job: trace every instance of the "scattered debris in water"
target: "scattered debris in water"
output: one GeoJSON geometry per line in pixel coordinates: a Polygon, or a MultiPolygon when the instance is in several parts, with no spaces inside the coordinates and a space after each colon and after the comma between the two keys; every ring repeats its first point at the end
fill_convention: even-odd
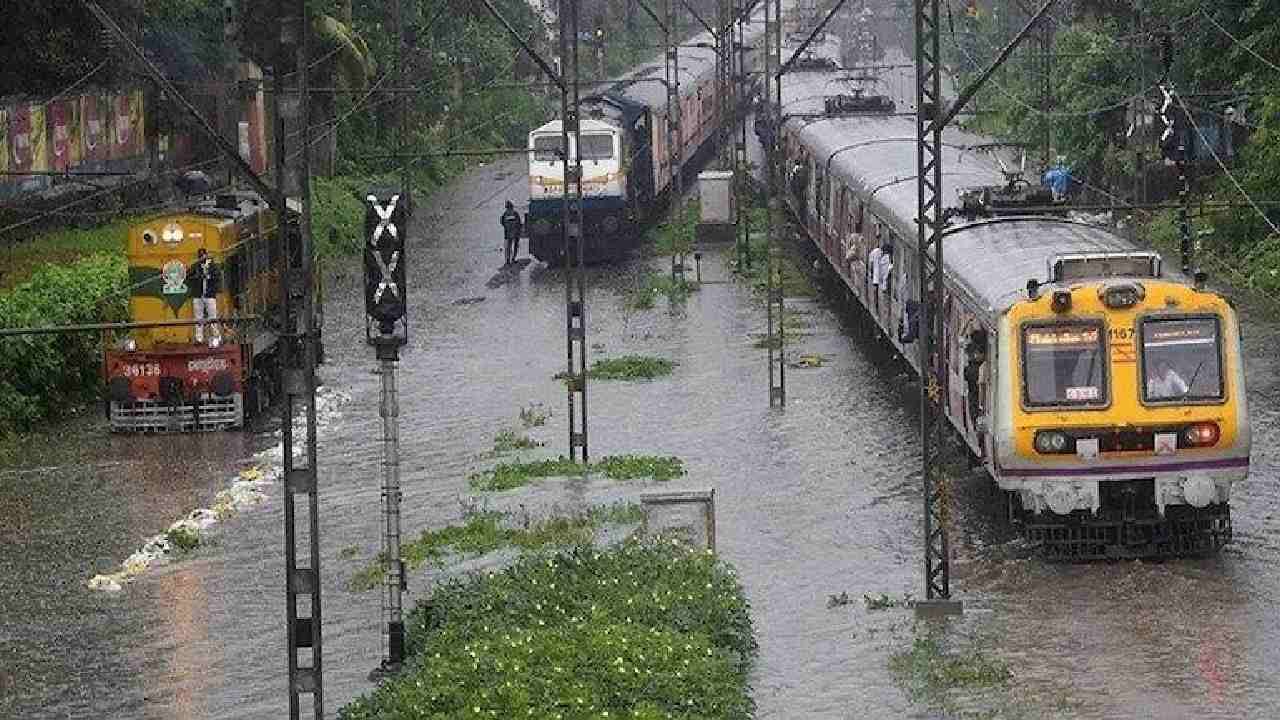
{"type": "Polygon", "coordinates": [[[172,523],[166,530],[147,539],[143,546],[123,561],[120,570],[114,573],[96,575],[87,583],[90,589],[112,592],[120,591],[124,585],[153,566],[167,565],[176,554],[193,550],[201,544],[203,533],[211,526],[234,515],[243,508],[261,502],[265,497],[264,486],[275,481],[275,472],[264,472],[256,467],[241,472],[228,488],[218,492],[212,508],[197,508],[184,517],[172,523]]]}
{"type": "Polygon", "coordinates": [[[486,300],[486,296],[476,296],[472,297],[467,297],[454,300],[452,304],[456,306],[474,305],[486,300]]]}
{"type": "Polygon", "coordinates": [[[850,598],[847,591],[843,591],[838,595],[830,594],[826,607],[831,608],[848,605],[850,602],[850,598]]]}
{"type": "Polygon", "coordinates": [[[799,369],[810,368],[815,368],[824,367],[826,360],[823,355],[816,354],[801,354],[794,360],[788,363],[790,367],[799,369]]]}

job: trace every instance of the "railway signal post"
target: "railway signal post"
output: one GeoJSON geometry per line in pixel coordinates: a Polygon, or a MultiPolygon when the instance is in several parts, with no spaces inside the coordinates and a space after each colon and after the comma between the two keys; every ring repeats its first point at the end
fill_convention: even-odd
{"type": "Polygon", "coordinates": [[[364,265],[365,309],[369,324],[378,327],[378,334],[370,339],[376,350],[381,380],[380,416],[383,422],[383,475],[382,500],[384,531],[382,548],[385,559],[383,590],[384,653],[380,666],[371,673],[371,679],[398,672],[403,665],[405,636],[402,607],[402,595],[407,585],[401,553],[400,505],[401,501],[398,443],[398,400],[396,386],[396,367],[399,349],[408,340],[405,251],[408,230],[403,187],[400,191],[380,189],[370,191],[366,198],[364,265]]]}

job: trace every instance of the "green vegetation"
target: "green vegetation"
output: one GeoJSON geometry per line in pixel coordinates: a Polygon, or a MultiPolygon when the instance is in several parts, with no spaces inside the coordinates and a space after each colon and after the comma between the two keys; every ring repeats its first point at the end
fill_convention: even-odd
{"type": "MultiPolygon", "coordinates": [[[[70,414],[83,403],[100,396],[102,359],[100,336],[92,332],[62,335],[25,336],[0,340],[0,436],[30,430],[37,422],[70,414]]],[[[96,254],[67,265],[48,265],[34,272],[28,281],[0,295],[0,328],[60,325],[123,320],[127,317],[127,270],[123,256],[96,254]]]]}
{"type": "Polygon", "coordinates": [[[194,550],[201,544],[201,540],[199,532],[196,528],[186,525],[178,525],[166,531],[166,536],[171,545],[179,552],[188,552],[194,550]]]}
{"type": "Polygon", "coordinates": [[[562,456],[554,459],[520,462],[501,463],[491,469],[472,474],[469,478],[470,485],[477,490],[500,491],[524,486],[537,479],[552,477],[582,476],[588,468],[562,456]]]}
{"type": "Polygon", "coordinates": [[[650,478],[656,481],[663,482],[685,475],[683,463],[677,456],[647,456],[623,455],[621,456],[606,456],[593,465],[611,479],[623,481],[644,478],[650,478]]]}
{"type": "MultiPolygon", "coordinates": [[[[1163,164],[1157,138],[1164,128],[1158,116],[1151,128],[1129,135],[1128,99],[1143,91],[1149,107],[1159,109],[1162,99],[1157,89],[1140,87],[1142,66],[1149,84],[1166,75],[1159,31],[1167,19],[1177,19],[1166,78],[1192,112],[1196,127],[1213,139],[1225,128],[1235,135],[1236,158],[1219,157],[1230,169],[1229,175],[1205,149],[1194,126],[1188,134],[1204,156],[1193,165],[1193,208],[1202,200],[1232,202],[1234,207],[1208,205],[1192,217],[1192,229],[1202,246],[1196,262],[1239,287],[1269,298],[1280,288],[1280,239],[1267,204],[1280,201],[1280,78],[1271,59],[1280,57],[1280,29],[1274,21],[1274,3],[1258,0],[1208,4],[1193,0],[1149,0],[1142,3],[1078,3],[1073,12],[1053,12],[1060,19],[1052,38],[1054,116],[1040,112],[1041,70],[1027,71],[1039,51],[1034,40],[999,71],[974,101],[984,112],[968,121],[966,127],[1030,146],[1031,181],[1047,135],[1054,156],[1063,155],[1077,181],[1127,201],[1137,178],[1147,177],[1152,196],[1144,200],[1176,199],[1177,179],[1163,164]],[[1263,209],[1252,207],[1245,195],[1263,209]]],[[[955,35],[944,40],[949,64],[960,72],[961,85],[986,66],[1019,24],[1000,21],[988,12],[975,19],[957,17],[955,35]]],[[[1147,237],[1163,251],[1177,253],[1177,230],[1172,211],[1137,215],[1147,237]]],[[[1171,115],[1180,115],[1176,100],[1171,115]]]]}
{"type": "Polygon", "coordinates": [[[710,554],[667,541],[633,541],[604,551],[582,546],[548,557],[527,557],[506,571],[452,581],[440,587],[408,617],[410,669],[342,709],[342,720],[368,720],[391,717],[535,717],[735,720],[752,715],[747,678],[756,650],[746,599],[732,570],[710,554]]]}
{"type": "Polygon", "coordinates": [[[650,379],[671,374],[676,362],[657,357],[634,355],[628,355],[616,358],[608,358],[595,361],[588,372],[588,378],[600,380],[627,380],[650,379]]]}
{"type": "Polygon", "coordinates": [[[943,628],[916,625],[913,629],[913,637],[910,648],[893,654],[889,661],[889,668],[896,682],[913,702],[923,703],[948,713],[955,710],[956,695],[991,690],[1007,690],[1013,677],[1007,662],[990,655],[974,643],[966,647],[950,647],[943,628]]]}
{"type": "Polygon", "coordinates": [[[699,285],[684,278],[674,278],[668,273],[650,271],[642,275],[634,288],[627,293],[625,305],[633,310],[648,310],[654,307],[656,297],[666,297],[669,309],[679,307],[686,301],[690,293],[700,290],[699,285]]]}
{"type": "MultiPolygon", "coordinates": [[[[638,524],[643,518],[642,508],[636,503],[617,503],[612,505],[596,506],[577,514],[552,516],[532,524],[527,517],[519,518],[510,513],[483,511],[470,513],[462,524],[422,532],[418,537],[402,546],[401,556],[409,570],[414,570],[426,565],[438,567],[451,557],[474,557],[511,547],[526,551],[565,547],[592,542],[596,529],[608,525],[638,524]]],[[[352,591],[365,591],[378,587],[384,574],[385,556],[380,557],[357,572],[349,584],[352,591]]]]}
{"type": "Polygon", "coordinates": [[[700,215],[700,204],[695,198],[686,202],[677,210],[670,213],[665,220],[651,232],[654,248],[659,254],[668,256],[678,253],[688,253],[692,252],[696,229],[700,215]]]}
{"type": "Polygon", "coordinates": [[[12,290],[17,286],[30,280],[38,270],[47,265],[70,266],[82,260],[97,254],[123,255],[124,239],[128,227],[136,218],[117,219],[104,225],[88,229],[70,227],[53,230],[34,240],[6,245],[0,252],[0,257],[3,261],[3,270],[0,274],[0,293],[12,290]]]}
{"type": "Polygon", "coordinates": [[[879,610],[900,607],[908,607],[914,602],[910,593],[906,593],[900,598],[883,593],[877,595],[865,594],[863,596],[864,604],[868,610],[879,610]]]}
{"type": "Polygon", "coordinates": [[[472,488],[484,491],[502,491],[524,486],[537,479],[553,477],[569,477],[582,476],[592,469],[597,469],[610,479],[619,480],[629,480],[648,477],[658,481],[666,481],[684,474],[683,463],[679,458],[672,456],[621,455],[606,457],[594,464],[582,465],[562,456],[557,458],[531,461],[502,463],[490,469],[472,474],[469,479],[472,488]]]}
{"type": "Polygon", "coordinates": [[[540,403],[533,403],[520,410],[519,417],[522,425],[526,428],[539,427],[544,425],[551,414],[550,410],[546,408],[540,403]]]}
{"type": "MultiPolygon", "coordinates": [[[[797,265],[797,260],[780,250],[776,258],[779,285],[785,297],[815,297],[817,292],[810,282],[806,272],[797,265]]],[[[752,258],[750,268],[737,268],[735,272],[758,292],[764,293],[768,286],[768,239],[763,233],[752,235],[748,243],[749,250],[752,258]]]]}
{"type": "Polygon", "coordinates": [[[494,454],[501,454],[517,450],[531,449],[542,446],[542,443],[534,440],[523,434],[518,434],[514,429],[506,429],[499,432],[494,439],[494,454]]]}

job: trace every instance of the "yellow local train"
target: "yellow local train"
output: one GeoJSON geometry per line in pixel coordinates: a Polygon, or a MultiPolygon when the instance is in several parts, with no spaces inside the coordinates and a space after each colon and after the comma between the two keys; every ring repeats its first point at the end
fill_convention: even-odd
{"type": "MultiPolygon", "coordinates": [[[[255,192],[228,192],[198,201],[190,207],[149,217],[130,226],[126,239],[130,286],[130,320],[139,323],[194,319],[194,301],[188,278],[201,249],[209,254],[221,280],[215,299],[219,321],[199,329],[186,325],[135,329],[105,350],[103,370],[107,389],[106,410],[112,431],[194,431],[238,427],[269,405],[278,385],[277,355],[283,326],[279,281],[283,249],[276,216],[255,192]]],[[[295,212],[290,210],[290,250],[295,267],[301,259],[295,212]]]]}
{"type": "MultiPolygon", "coordinates": [[[[945,229],[943,340],[934,362],[946,366],[945,415],[957,434],[1008,497],[1011,513],[1024,523],[1029,538],[1055,557],[1084,558],[1212,552],[1231,539],[1230,490],[1249,473],[1250,433],[1237,317],[1226,301],[1197,281],[1165,267],[1159,254],[1138,247],[1107,228],[1067,219],[1063,210],[1035,211],[1054,202],[974,148],[991,145],[989,138],[950,129],[944,134],[942,198],[960,198],[945,229]]],[[[922,323],[917,249],[916,130],[914,120],[866,108],[851,113],[833,96],[842,86],[830,71],[808,70],[790,73],[784,86],[782,148],[788,173],[787,204],[844,284],[892,344],[919,371],[918,332],[922,323]]]]}

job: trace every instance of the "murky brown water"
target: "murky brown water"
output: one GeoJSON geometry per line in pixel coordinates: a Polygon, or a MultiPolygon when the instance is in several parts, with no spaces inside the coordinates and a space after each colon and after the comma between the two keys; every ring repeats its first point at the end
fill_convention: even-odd
{"type": "MultiPolygon", "coordinates": [[[[914,391],[892,363],[834,312],[808,300],[792,303],[812,326],[791,348],[825,356],[824,367],[788,372],[788,408],[769,410],[765,352],[752,346],[765,324],[763,304],[737,284],[708,284],[678,313],[625,310],[622,295],[649,261],[590,270],[589,337],[593,357],[643,351],[679,361],[673,376],[646,384],[594,383],[589,390],[592,456],[629,452],[675,454],[685,458],[690,475],[672,485],[716,488],[720,553],[738,567],[752,605],[762,651],[753,683],[762,719],[930,716],[895,687],[885,661],[902,643],[883,630],[910,617],[899,611],[868,612],[858,600],[863,593],[902,594],[919,586],[919,475],[914,391]],[[827,596],[846,590],[856,601],[828,609],[827,596]]],[[[85,418],[31,441],[29,453],[0,471],[0,718],[275,718],[286,715],[282,514],[278,486],[266,502],[215,528],[212,543],[180,563],[149,572],[115,595],[89,591],[87,578],[113,569],[147,537],[211,498],[241,468],[271,460],[274,436],[232,433],[158,438],[109,436],[95,418],[85,418]]],[[[1236,542],[1217,558],[1185,562],[1047,565],[1015,551],[981,481],[961,486],[956,589],[974,611],[956,626],[993,638],[993,651],[1011,662],[1019,690],[1038,708],[1068,697],[1080,717],[1270,717],[1280,695],[1268,671],[1280,665],[1280,519],[1275,519],[1279,391],[1275,325],[1251,316],[1246,331],[1255,435],[1254,476],[1236,495],[1236,542]]],[[[411,256],[413,338],[401,365],[402,452],[406,533],[458,520],[468,472],[523,406],[541,401],[554,415],[536,434],[555,448],[565,445],[564,396],[553,376],[564,364],[562,276],[535,263],[509,285],[486,287],[502,259],[498,217],[503,200],[523,198],[518,162],[479,169],[425,205],[411,256]]],[[[380,658],[378,595],[350,593],[344,583],[379,548],[378,380],[360,319],[357,262],[330,283],[320,451],[327,703],[330,714],[370,685],[364,677],[380,658]]],[[[545,508],[632,497],[641,489],[591,482],[552,483],[495,495],[493,505],[545,508]]],[[[703,262],[704,280],[725,280],[724,257],[713,251],[703,262]]],[[[409,601],[417,601],[430,577],[412,577],[409,601]]]]}

